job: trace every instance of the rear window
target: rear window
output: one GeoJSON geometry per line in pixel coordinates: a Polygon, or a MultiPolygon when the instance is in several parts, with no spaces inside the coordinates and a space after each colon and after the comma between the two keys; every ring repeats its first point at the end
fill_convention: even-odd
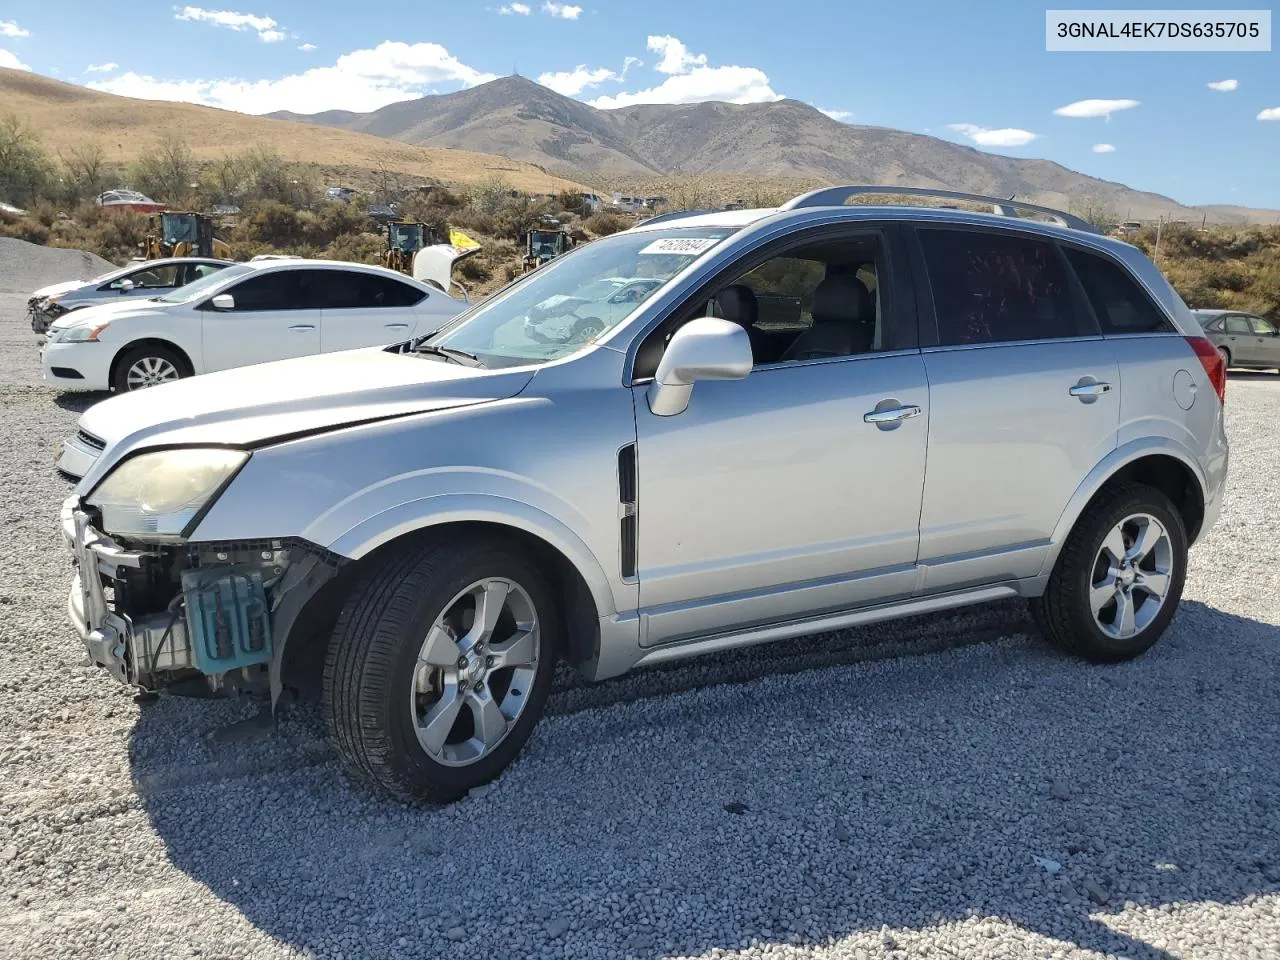
{"type": "Polygon", "coordinates": [[[1091,304],[1104,334],[1173,332],[1173,326],[1126,270],[1108,259],[1076,249],[1066,248],[1066,254],[1080,281],[1091,304]]]}

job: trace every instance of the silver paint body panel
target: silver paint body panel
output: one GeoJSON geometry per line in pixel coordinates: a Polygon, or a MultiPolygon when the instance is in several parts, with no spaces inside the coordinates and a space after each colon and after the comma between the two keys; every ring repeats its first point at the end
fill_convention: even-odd
{"type": "Polygon", "coordinates": [[[1162,453],[1187,464],[1204,494],[1206,530],[1218,514],[1228,465],[1221,406],[1200,363],[1182,336],[1200,331],[1186,307],[1146,258],[1128,244],[1047,224],[945,210],[847,207],[725,213],[687,218],[687,225],[735,225],[740,231],[685,268],[622,323],[576,354],[543,365],[487,371],[367,351],[258,366],[172,385],[182,415],[157,423],[129,406],[129,429],[107,430],[110,409],[91,417],[110,443],[76,490],[81,497],[123,457],[150,446],[218,442],[250,444],[253,456],[201,519],[191,539],[210,542],[298,536],[353,560],[406,533],[457,520],[501,524],[540,538],[575,565],[595,602],[600,643],[584,672],[600,680],[635,665],[874,620],[1042,591],[1059,549],[1088,500],[1117,470],[1140,456],[1162,453]],[[647,408],[645,379],[632,380],[631,363],[645,334],[719,272],[760,246],[811,226],[862,223],[953,222],[1065,240],[1106,253],[1129,268],[1178,328],[1179,334],[1086,338],[947,349],[929,348],[756,368],[743,380],[696,383],[686,411],[658,418],[647,408]],[[622,576],[618,452],[635,443],[638,476],[636,575],[622,576]],[[315,405],[270,390],[273,381],[339,377],[346,362],[363,372],[349,390],[329,384],[315,405]],[[920,407],[920,415],[887,426],[863,419],[890,400],[920,407]],[[1179,370],[1191,378],[1196,399],[1189,411],[1176,404],[1172,385],[1179,370]],[[1069,391],[1087,377],[1111,387],[1088,403],[1069,391]],[[241,392],[268,400],[260,409],[231,400],[241,392]]]}

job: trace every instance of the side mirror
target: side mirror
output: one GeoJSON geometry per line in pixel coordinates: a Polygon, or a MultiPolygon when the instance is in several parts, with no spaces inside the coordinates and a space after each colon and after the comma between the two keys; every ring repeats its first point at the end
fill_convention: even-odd
{"type": "Polygon", "coordinates": [[[116,282],[113,286],[122,293],[127,293],[131,291],[135,288],[135,282],[126,278],[116,282]]]}
{"type": "Polygon", "coordinates": [[[701,317],[690,321],[678,330],[669,342],[646,394],[650,409],[656,416],[673,416],[681,413],[687,408],[694,383],[700,380],[737,380],[745,378],[753,367],[753,358],[750,340],[745,329],[739,325],[720,318],[701,317]]]}
{"type": "Polygon", "coordinates": [[[224,293],[217,295],[212,298],[211,303],[214,309],[225,311],[235,309],[235,301],[233,295],[224,293]]]}

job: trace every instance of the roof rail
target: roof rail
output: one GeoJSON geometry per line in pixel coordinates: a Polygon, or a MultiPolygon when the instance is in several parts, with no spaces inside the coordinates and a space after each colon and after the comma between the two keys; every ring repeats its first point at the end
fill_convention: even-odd
{"type": "Polygon", "coordinates": [[[698,210],[690,210],[670,212],[654,216],[646,219],[637,224],[637,226],[654,224],[682,218],[710,213],[715,211],[703,209],[698,210]]]}
{"type": "Polygon", "coordinates": [[[900,195],[961,200],[991,205],[993,213],[1001,216],[1018,217],[1017,210],[1032,211],[1044,215],[1057,225],[1092,233],[1101,233],[1096,226],[1074,215],[1050,208],[1015,200],[931,188],[873,185],[845,185],[819,189],[794,198],[781,206],[780,210],[843,205],[852,197],[871,194],[900,195]]]}

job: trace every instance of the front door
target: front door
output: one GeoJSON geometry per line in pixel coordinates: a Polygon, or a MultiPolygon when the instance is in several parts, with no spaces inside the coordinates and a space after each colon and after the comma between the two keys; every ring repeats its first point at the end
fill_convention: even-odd
{"type": "Polygon", "coordinates": [[[321,311],[311,305],[310,294],[303,279],[310,271],[285,269],[258,273],[223,291],[234,297],[234,308],[230,310],[215,309],[210,301],[201,306],[204,372],[320,353],[321,337],[321,311]]]}
{"type": "Polygon", "coordinates": [[[642,644],[651,645],[847,609],[870,602],[908,596],[913,592],[930,405],[923,361],[918,349],[892,349],[915,337],[892,339],[904,316],[913,328],[912,312],[893,305],[881,235],[865,231],[775,257],[720,288],[708,308],[749,329],[756,366],[743,381],[696,383],[687,409],[672,417],[655,416],[649,408],[645,383],[633,386],[637,428],[637,552],[642,644]]]}
{"type": "Polygon", "coordinates": [[[1249,316],[1248,319],[1255,338],[1255,345],[1254,349],[1258,358],[1257,363],[1264,366],[1280,368],[1280,331],[1269,321],[1261,317],[1249,316]]]}

